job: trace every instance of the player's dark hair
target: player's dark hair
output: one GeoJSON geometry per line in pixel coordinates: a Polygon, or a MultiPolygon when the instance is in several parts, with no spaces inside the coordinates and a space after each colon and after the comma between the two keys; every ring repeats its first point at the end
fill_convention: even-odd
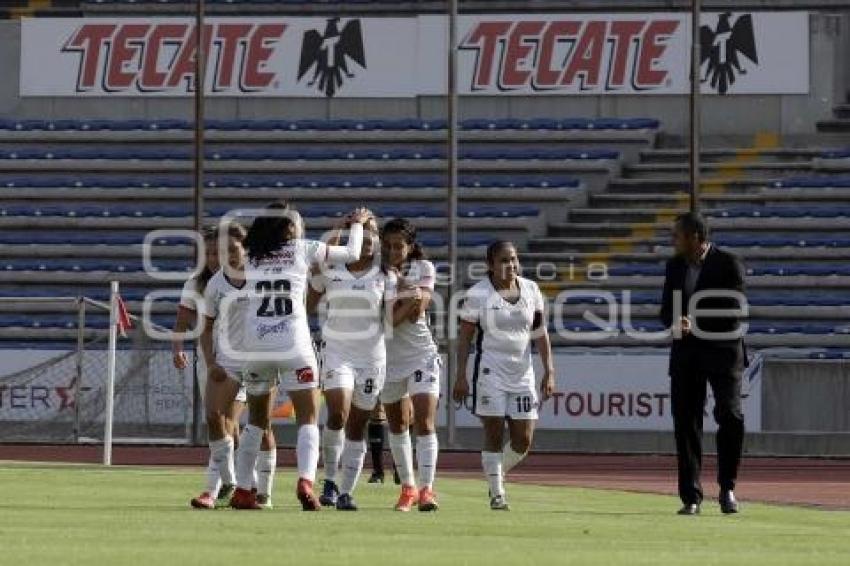
{"type": "MultiPolygon", "coordinates": [[[[205,262],[204,267],[199,274],[195,276],[195,284],[196,290],[199,294],[203,294],[209,281],[214,273],[205,262]]],[[[218,246],[218,241],[220,233],[220,226],[219,224],[205,227],[202,231],[202,237],[206,246],[218,246]]],[[[241,243],[246,239],[246,230],[242,225],[236,222],[230,222],[225,227],[228,237],[233,239],[241,243]]]]}
{"type": "Polygon", "coordinates": [[[402,218],[394,218],[385,223],[380,233],[381,241],[389,234],[400,234],[404,237],[405,241],[411,248],[405,261],[426,259],[426,254],[422,246],[417,240],[417,231],[415,227],[409,220],[402,218]]]}
{"type": "Polygon", "coordinates": [[[709,235],[709,227],[704,217],[698,213],[692,212],[688,212],[680,215],[676,218],[676,224],[684,234],[695,234],[700,242],[707,242],[709,235]]]}
{"type": "MultiPolygon", "coordinates": [[[[257,216],[250,227],[245,240],[245,245],[249,258],[255,262],[270,256],[291,240],[297,237],[299,227],[294,219],[288,215],[272,214],[257,216]]],[[[285,201],[278,201],[266,206],[267,210],[281,211],[286,210],[295,211],[285,201]]]]}
{"type": "MultiPolygon", "coordinates": [[[[513,242],[505,240],[498,240],[489,244],[486,250],[486,260],[489,267],[494,261],[497,254],[508,248],[515,248],[515,244],[513,242]]],[[[491,273],[489,269],[487,273],[491,273]]]]}

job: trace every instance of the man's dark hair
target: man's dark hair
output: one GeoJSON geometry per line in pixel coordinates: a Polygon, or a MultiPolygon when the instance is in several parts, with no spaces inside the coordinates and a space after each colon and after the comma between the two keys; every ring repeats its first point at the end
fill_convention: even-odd
{"type": "Polygon", "coordinates": [[[709,234],[708,224],[703,216],[694,212],[690,212],[679,215],[676,219],[676,225],[686,234],[695,234],[700,242],[704,242],[708,240],[709,234]]]}

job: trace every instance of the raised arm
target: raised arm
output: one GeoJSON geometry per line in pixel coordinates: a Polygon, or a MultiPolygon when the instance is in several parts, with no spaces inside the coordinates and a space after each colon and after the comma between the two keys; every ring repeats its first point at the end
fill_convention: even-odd
{"type": "Polygon", "coordinates": [[[335,244],[328,245],[325,260],[329,263],[350,263],[359,260],[361,254],[363,242],[363,223],[369,219],[368,212],[363,209],[356,209],[351,216],[347,244],[343,246],[335,244]]]}

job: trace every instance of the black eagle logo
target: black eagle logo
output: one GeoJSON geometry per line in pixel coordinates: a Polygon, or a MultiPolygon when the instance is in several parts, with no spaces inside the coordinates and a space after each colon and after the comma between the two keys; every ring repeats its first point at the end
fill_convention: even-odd
{"type": "Polygon", "coordinates": [[[307,86],[315,87],[329,97],[333,97],[342,85],[346,78],[351,78],[355,75],[349,70],[349,64],[352,60],[365,70],[366,63],[361,24],[360,20],[350,20],[340,31],[339,26],[340,18],[329,18],[323,35],[316,30],[304,32],[298,76],[298,82],[313,68],[313,75],[307,86]]]}
{"type": "Polygon", "coordinates": [[[710,80],[711,87],[721,94],[726,94],[736,79],[736,74],[741,75],[746,74],[746,70],[742,66],[739,56],[742,55],[757,65],[758,59],[752,15],[748,14],[740,16],[733,25],[729,24],[733,14],[727,12],[720,15],[716,29],[712,30],[709,26],[703,25],[700,29],[701,57],[701,66],[708,62],[705,75],[701,80],[702,84],[710,80]]]}

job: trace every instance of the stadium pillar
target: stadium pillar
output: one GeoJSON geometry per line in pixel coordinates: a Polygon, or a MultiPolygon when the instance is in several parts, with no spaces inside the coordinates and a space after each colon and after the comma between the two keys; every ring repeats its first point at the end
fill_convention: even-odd
{"type": "Polygon", "coordinates": [[[446,317],[448,356],[447,379],[447,395],[445,401],[447,424],[447,443],[450,448],[456,445],[456,428],[454,404],[451,400],[451,393],[457,365],[456,331],[455,326],[456,322],[453,318],[453,300],[459,288],[459,279],[457,240],[458,199],[457,194],[459,177],[457,156],[458,150],[458,120],[457,67],[457,34],[458,0],[449,0],[448,29],[448,86],[447,101],[448,161],[447,189],[448,211],[448,250],[450,274],[449,281],[449,298],[446,317]]]}
{"type": "Polygon", "coordinates": [[[690,116],[690,146],[689,150],[690,196],[690,210],[696,213],[699,209],[700,179],[700,165],[701,161],[700,150],[701,86],[700,76],[701,58],[700,30],[701,10],[701,0],[692,0],[692,48],[691,71],[690,116]]]}
{"type": "MultiPolygon", "coordinates": [[[[194,229],[197,234],[201,232],[204,214],[203,197],[205,148],[204,143],[205,123],[205,73],[206,59],[204,35],[205,11],[205,0],[197,0],[196,7],[196,47],[195,70],[194,115],[194,194],[194,229]]],[[[201,444],[201,394],[196,377],[193,381],[192,393],[192,444],[201,444]]],[[[200,257],[195,249],[195,258],[200,257]]],[[[193,377],[197,370],[196,366],[193,372],[193,377]]]]}

